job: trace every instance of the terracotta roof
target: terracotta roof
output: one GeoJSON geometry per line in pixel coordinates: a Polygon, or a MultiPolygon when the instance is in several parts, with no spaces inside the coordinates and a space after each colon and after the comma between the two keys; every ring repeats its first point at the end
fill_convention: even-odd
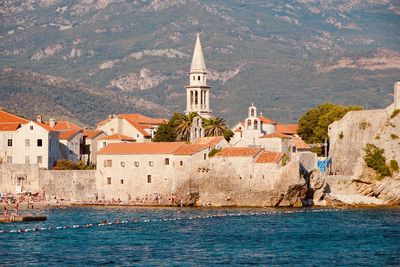
{"type": "Polygon", "coordinates": [[[261,115],[257,118],[260,120],[260,121],[266,124],[277,124],[276,122],[261,115]]]}
{"type": "MultiPolygon", "coordinates": [[[[64,131],[56,131],[59,132],[59,139],[62,140],[68,140],[75,136],[77,134],[83,131],[79,129],[78,130],[74,129],[76,130],[64,131]]],[[[48,128],[52,129],[51,127],[48,128]]]]}
{"type": "Polygon", "coordinates": [[[311,147],[301,139],[302,138],[298,136],[294,136],[291,141],[293,146],[294,146],[298,149],[310,149],[311,147]]]}
{"type": "Polygon", "coordinates": [[[29,122],[29,120],[22,118],[7,112],[3,110],[0,110],[0,123],[18,123],[25,124],[29,122]]]}
{"type": "Polygon", "coordinates": [[[253,157],[257,155],[262,149],[261,148],[241,147],[231,147],[227,148],[223,148],[220,152],[216,154],[216,156],[229,157],[233,157],[237,156],[244,157],[253,157]]]}
{"type": "Polygon", "coordinates": [[[84,129],[83,134],[86,138],[87,139],[93,139],[102,133],[104,132],[100,130],[85,130],[84,129]]]}
{"type": "Polygon", "coordinates": [[[212,136],[210,137],[204,137],[196,139],[193,143],[194,144],[209,146],[215,146],[219,143],[224,140],[224,137],[222,136],[212,136]]]}
{"type": "Polygon", "coordinates": [[[279,132],[285,134],[291,134],[289,135],[297,134],[298,129],[298,125],[296,124],[277,124],[276,127],[277,132],[279,132]]]}
{"type": "Polygon", "coordinates": [[[97,153],[99,155],[128,155],[133,154],[131,155],[138,154],[173,154],[178,148],[184,144],[183,142],[155,142],[153,143],[121,143],[109,144],[97,153]]]}
{"type": "Polygon", "coordinates": [[[8,123],[0,123],[0,131],[16,131],[21,125],[20,123],[16,122],[10,122],[8,123]]]}
{"type": "Polygon", "coordinates": [[[261,138],[279,138],[290,139],[291,137],[291,136],[283,134],[283,133],[278,132],[274,132],[274,133],[267,134],[262,136],[261,138]]]}
{"type": "MultiPolygon", "coordinates": [[[[134,121],[140,124],[160,125],[161,124],[166,123],[169,121],[167,119],[157,118],[153,118],[149,117],[139,114],[117,114],[119,115],[115,115],[115,118],[120,118],[130,120],[130,121],[134,121]]],[[[100,126],[105,124],[112,120],[113,118],[108,118],[98,123],[97,125],[100,126]]]]}
{"type": "Polygon", "coordinates": [[[100,140],[114,140],[131,141],[137,141],[133,138],[125,135],[119,134],[115,134],[107,136],[101,138],[100,140]]]}
{"type": "Polygon", "coordinates": [[[257,158],[255,161],[255,163],[277,163],[281,160],[285,153],[279,152],[263,151],[257,158]]]}
{"type": "Polygon", "coordinates": [[[144,130],[144,128],[137,122],[131,119],[125,118],[124,119],[128,122],[140,132],[143,136],[148,137],[150,136],[150,134],[144,130]]]}
{"type": "Polygon", "coordinates": [[[192,155],[201,151],[209,147],[207,146],[209,145],[193,144],[184,144],[176,149],[174,153],[176,155],[192,155]]]}
{"type": "Polygon", "coordinates": [[[83,131],[80,127],[73,123],[68,121],[55,121],[55,123],[53,127],[51,127],[49,122],[45,122],[39,123],[41,122],[35,122],[35,123],[49,131],[55,131],[59,132],[59,139],[62,140],[68,140],[77,134],[78,133],[83,131]]]}

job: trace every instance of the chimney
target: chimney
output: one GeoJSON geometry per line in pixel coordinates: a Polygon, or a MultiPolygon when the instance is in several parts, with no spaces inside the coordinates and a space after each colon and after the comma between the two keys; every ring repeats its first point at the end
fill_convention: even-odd
{"type": "Polygon", "coordinates": [[[56,123],[55,119],[51,118],[49,120],[49,125],[51,128],[55,128],[54,127],[56,123]]]}
{"type": "Polygon", "coordinates": [[[42,119],[42,115],[38,114],[40,115],[37,115],[36,121],[39,123],[43,123],[42,119]]]}

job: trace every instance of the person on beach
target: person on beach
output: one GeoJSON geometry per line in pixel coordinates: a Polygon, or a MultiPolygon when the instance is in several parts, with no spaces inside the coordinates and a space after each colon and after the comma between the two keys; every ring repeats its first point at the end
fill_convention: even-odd
{"type": "Polygon", "coordinates": [[[19,203],[17,200],[15,203],[14,209],[15,207],[15,215],[19,215],[19,203]]]}
{"type": "Polygon", "coordinates": [[[3,209],[3,215],[4,217],[8,217],[8,208],[6,204],[3,209]]]}

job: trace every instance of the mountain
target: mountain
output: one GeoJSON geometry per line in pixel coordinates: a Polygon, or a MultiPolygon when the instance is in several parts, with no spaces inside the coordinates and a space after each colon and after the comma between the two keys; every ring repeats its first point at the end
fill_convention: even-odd
{"type": "Polygon", "coordinates": [[[40,112],[71,117],[91,125],[108,114],[122,112],[138,112],[149,115],[167,117],[174,111],[185,111],[185,91],[196,32],[200,32],[211,86],[211,103],[214,114],[225,118],[232,124],[246,116],[248,106],[253,102],[265,116],[284,122],[294,121],[309,108],[327,101],[343,104],[355,104],[373,108],[384,107],[392,101],[393,85],[400,76],[400,2],[385,0],[352,0],[348,1],[306,0],[289,1],[265,0],[87,0],[76,1],[57,0],[5,0],[1,6],[0,43],[0,88],[2,96],[0,103],[3,107],[31,117],[40,112]],[[63,81],[55,84],[51,80],[63,81]]]}

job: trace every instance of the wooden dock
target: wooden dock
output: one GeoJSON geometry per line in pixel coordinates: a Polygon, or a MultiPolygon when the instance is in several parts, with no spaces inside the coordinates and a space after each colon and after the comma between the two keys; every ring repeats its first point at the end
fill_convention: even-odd
{"type": "Polygon", "coordinates": [[[20,222],[24,222],[41,221],[45,221],[47,220],[47,216],[26,215],[19,215],[11,216],[12,215],[5,217],[4,216],[0,216],[0,223],[5,223],[20,222]]]}

